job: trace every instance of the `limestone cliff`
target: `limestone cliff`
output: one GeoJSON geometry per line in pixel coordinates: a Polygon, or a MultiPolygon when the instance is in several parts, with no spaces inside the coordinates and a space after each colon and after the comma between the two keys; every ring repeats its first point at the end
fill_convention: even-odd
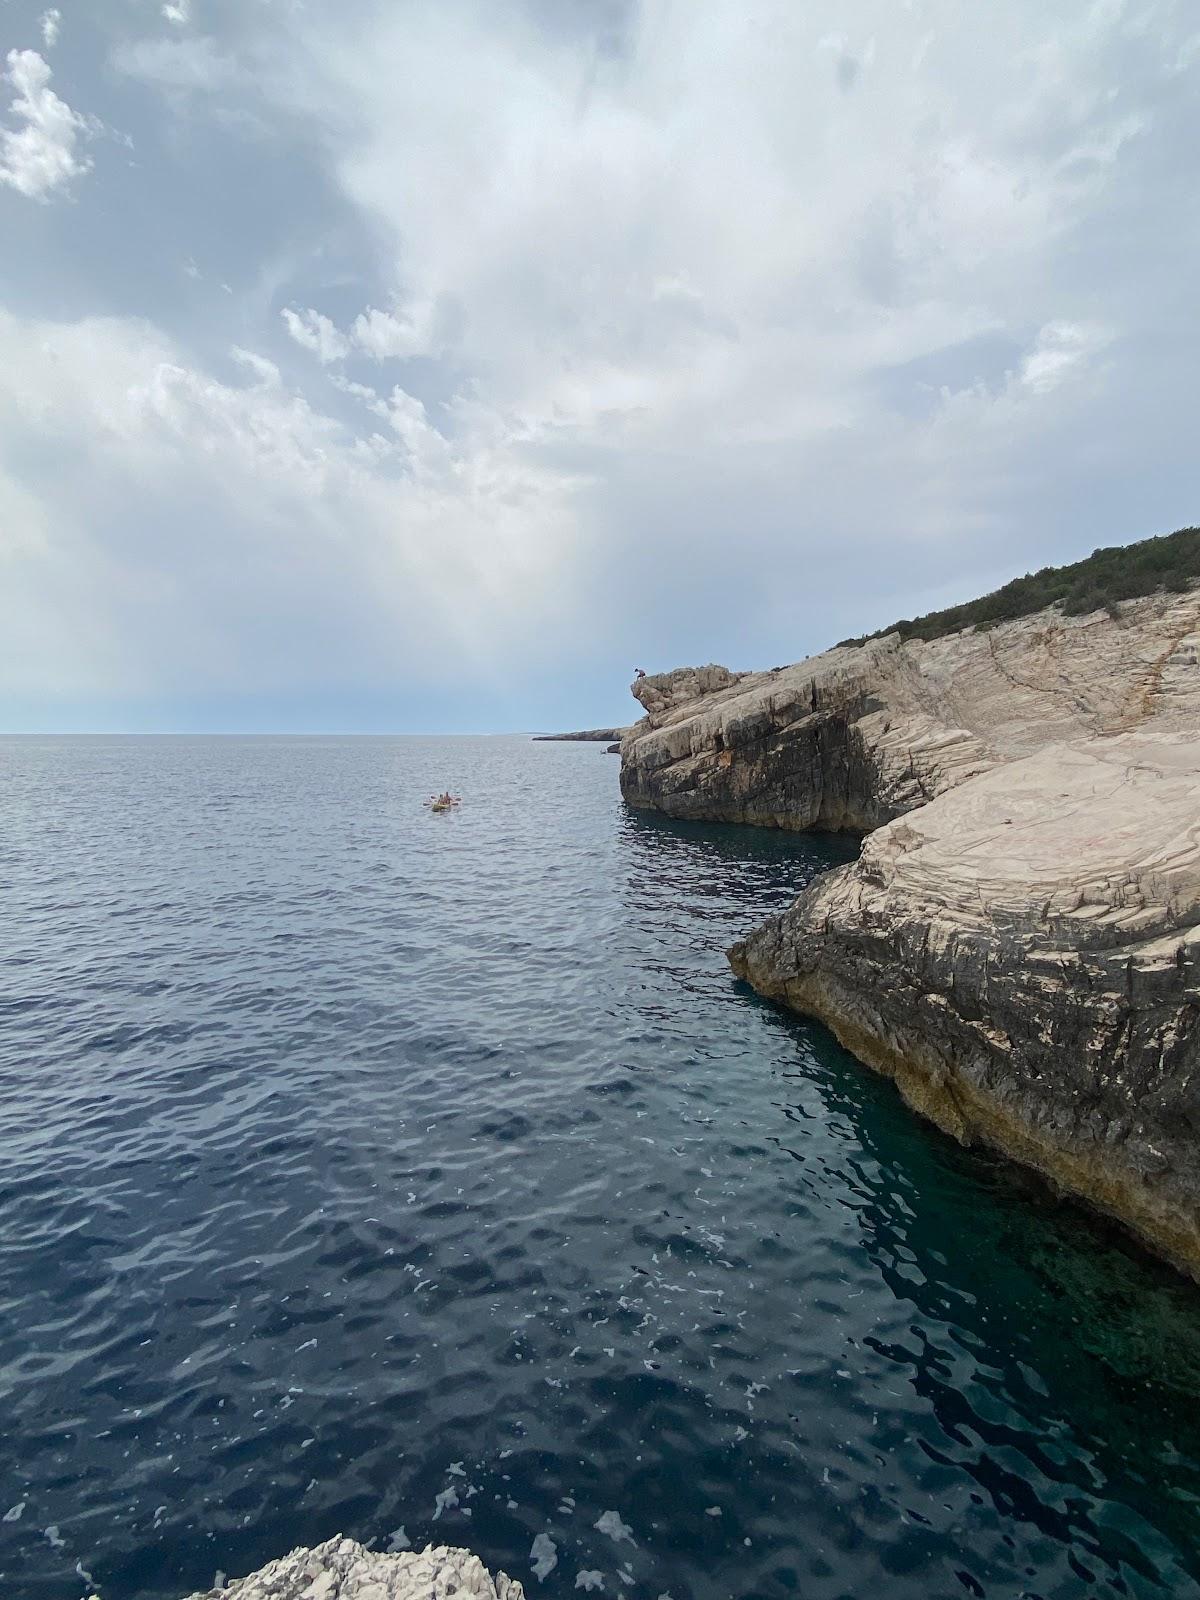
{"type": "Polygon", "coordinates": [[[335,1538],[311,1549],[299,1548],[249,1576],[193,1596],[189,1600],[446,1600],[452,1596],[467,1600],[524,1600],[523,1585],[498,1572],[493,1578],[476,1556],[464,1550],[440,1546],[417,1553],[387,1554],[373,1553],[351,1539],[335,1538]]]}
{"type": "Polygon", "coordinates": [[[631,689],[648,714],[623,740],[622,790],[629,803],[680,817],[750,822],[793,828],[851,828],[867,832],[997,764],[1081,735],[1116,733],[1161,712],[1194,713],[1200,702],[1196,684],[1198,597],[1171,595],[1129,602],[1114,618],[1106,612],[1071,619],[1046,611],[984,632],[966,631],[927,643],[890,636],[766,672],[736,674],[714,666],[639,679],[631,689]]]}
{"type": "Polygon", "coordinates": [[[960,1138],[987,1141],[1124,1221],[1164,1254],[1200,1276],[1200,858],[1200,595],[1153,595],[1106,612],[1066,620],[1054,611],[925,643],[886,638],[771,672],[733,676],[696,693],[687,674],[642,681],[633,690],[649,713],[622,747],[626,799],[680,816],[872,830],[858,861],[819,878],[788,912],[772,919],[729,952],[733,969],[762,992],[824,1021],[862,1060],[894,1077],[910,1103],[960,1138]]]}

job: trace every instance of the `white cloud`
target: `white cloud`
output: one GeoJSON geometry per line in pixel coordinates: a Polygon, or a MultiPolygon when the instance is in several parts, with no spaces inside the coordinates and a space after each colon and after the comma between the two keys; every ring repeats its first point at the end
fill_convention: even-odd
{"type": "Polygon", "coordinates": [[[48,87],[52,71],[37,51],[13,50],[8,53],[5,79],[16,93],[8,113],[24,126],[0,130],[0,182],[30,198],[44,200],[76,178],[91,170],[92,160],[78,153],[78,140],[90,131],[89,121],[76,113],[48,87]]]}
{"type": "Polygon", "coordinates": [[[310,308],[298,311],[290,307],[282,309],[281,315],[290,336],[298,344],[315,354],[322,364],[329,364],[343,359],[348,355],[350,347],[347,340],[330,319],[310,308]]]}
{"type": "Polygon", "coordinates": [[[382,416],[387,416],[387,404],[372,387],[346,378],[338,374],[333,374],[329,381],[337,390],[361,401],[371,410],[382,416]]]}
{"type": "Polygon", "coordinates": [[[409,357],[431,353],[433,349],[433,313],[431,305],[427,304],[402,314],[369,307],[355,319],[352,330],[354,342],[360,350],[378,360],[409,357]]]}
{"type": "Polygon", "coordinates": [[[226,90],[238,84],[242,75],[233,60],[219,49],[210,36],[179,38],[156,38],[122,42],[112,53],[113,65],[123,74],[155,85],[164,90],[211,94],[226,90]]]}
{"type": "MultiPolygon", "coordinates": [[[[203,540],[215,537],[232,567],[265,559],[283,525],[295,531],[278,626],[330,608],[335,657],[405,663],[398,619],[411,613],[425,642],[473,628],[498,657],[527,650],[529,630],[619,657],[649,637],[660,657],[721,654],[738,664],[784,658],[1005,577],[1010,566],[1068,557],[1076,527],[1088,543],[1194,517],[1188,401],[1197,352],[1184,263],[1200,251],[1185,154],[1200,136],[1185,8],[1166,0],[1015,0],[989,14],[987,47],[958,0],[766,0],[751,7],[652,0],[616,7],[489,6],[466,0],[417,7],[359,0],[347,7],[279,5],[214,8],[209,34],[172,30],[115,48],[116,67],[162,89],[204,207],[229,176],[230,150],[251,126],[261,216],[218,232],[221,259],[204,261],[215,291],[188,285],[180,322],[192,347],[274,349],[279,306],[288,335],[310,354],[300,391],[243,350],[243,378],[223,385],[162,337],[123,323],[109,353],[136,351],[140,375],[104,389],[62,438],[122,506],[116,546],[145,518],[137,487],[146,474],[208,509],[207,531],[172,532],[120,570],[216,586],[203,540]],[[132,460],[122,488],[88,451],[135,390],[145,396],[113,461],[132,460]],[[363,359],[407,362],[402,389],[353,382],[363,359]],[[1145,508],[1140,528],[1099,525],[1133,503],[1145,508]],[[315,311],[358,292],[359,316],[315,311]],[[538,575],[524,590],[508,570],[538,575]]],[[[34,525],[52,546],[74,534],[99,558],[100,536],[52,480],[34,525]]],[[[213,659],[203,628],[226,630],[231,662],[251,658],[237,593],[187,641],[196,661],[213,659]]],[[[58,329],[50,342],[78,366],[81,335],[58,329]]],[[[247,584],[264,616],[276,611],[266,578],[247,584]]],[[[282,638],[276,654],[307,672],[309,657],[282,638]]],[[[123,588],[93,587],[122,615],[123,588]]]]}
{"type": "Polygon", "coordinates": [[[735,7],[690,8],[665,1],[631,10],[620,52],[604,58],[586,41],[574,50],[512,18],[452,4],[411,14],[373,6],[335,30],[310,21],[290,67],[267,82],[293,112],[307,111],[346,197],[392,241],[399,307],[364,310],[348,332],[356,348],[379,359],[436,351],[473,375],[491,406],[524,419],[530,438],[586,441],[600,448],[708,450],[777,441],[817,449],[830,430],[869,425],[875,376],[1001,328],[1022,340],[1029,325],[1074,320],[1046,269],[1072,230],[1088,222],[1147,118],[1112,90],[1122,57],[1121,15],[1078,4],[1068,19],[1020,4],[998,24],[988,53],[951,6],[930,0],[920,26],[905,7],[865,0],[852,28],[835,0],[799,8],[767,5],[752,20],[735,7]],[[432,340],[430,306],[451,306],[454,332],[432,340]],[[395,92],[396,61],[406,62],[405,92],[395,92]]]}
{"type": "Polygon", "coordinates": [[[1104,329],[1086,324],[1057,321],[1046,324],[1040,331],[1034,346],[1022,363],[1021,380],[1029,389],[1038,394],[1048,393],[1079,372],[1109,341],[1109,336],[1104,329]]]}
{"type": "Polygon", "coordinates": [[[280,370],[276,364],[256,353],[234,345],[231,350],[232,358],[256,379],[261,386],[271,388],[279,387],[281,380],[280,370]]]}
{"type": "Polygon", "coordinates": [[[181,26],[185,25],[189,22],[191,13],[191,0],[164,0],[161,9],[163,18],[176,25],[181,26]]]}
{"type": "Polygon", "coordinates": [[[396,385],[382,410],[389,425],[408,453],[411,470],[423,478],[434,472],[444,472],[452,462],[452,452],[446,439],[429,421],[424,404],[421,400],[396,385]]]}
{"type": "Polygon", "coordinates": [[[290,335],[298,344],[314,353],[326,365],[345,359],[354,348],[377,360],[402,359],[433,352],[433,316],[431,306],[404,314],[369,307],[356,317],[348,333],[344,333],[331,319],[310,308],[298,310],[289,306],[280,313],[290,335]]]}
{"type": "Polygon", "coordinates": [[[51,8],[44,12],[39,20],[44,43],[47,48],[53,48],[59,38],[61,26],[61,12],[56,8],[51,8]]]}
{"type": "MultiPolygon", "coordinates": [[[[424,403],[397,385],[386,399],[370,386],[334,374],[331,378],[332,385],[341,392],[362,402],[367,410],[384,421],[406,449],[410,470],[423,476],[432,470],[444,471],[453,461],[453,452],[446,438],[430,423],[424,403]]],[[[490,432],[494,442],[514,443],[515,434],[498,425],[498,419],[477,413],[470,420],[483,423],[483,432],[490,432]]],[[[456,410],[456,416],[467,417],[467,411],[456,410]]]]}
{"type": "Polygon", "coordinates": [[[568,607],[580,537],[563,538],[576,479],[523,458],[493,420],[478,416],[451,445],[430,424],[420,401],[398,390],[380,404],[387,431],[351,430],[284,385],[274,364],[246,349],[232,352],[251,382],[227,385],[188,361],[158,329],[132,321],[33,322],[0,311],[0,503],[17,517],[0,543],[0,695],[88,691],[99,677],[112,692],[132,694],[183,686],[203,692],[311,684],[334,672],[344,681],[397,681],[437,655],[450,679],[468,682],[506,662],[554,646],[533,621],[568,607]],[[33,438],[59,462],[52,480],[32,486],[24,480],[33,438]]]}

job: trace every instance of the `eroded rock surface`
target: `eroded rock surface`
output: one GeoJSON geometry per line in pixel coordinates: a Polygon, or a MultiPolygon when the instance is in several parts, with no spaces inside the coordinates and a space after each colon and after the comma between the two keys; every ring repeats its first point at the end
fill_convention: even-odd
{"type": "Polygon", "coordinates": [[[636,681],[632,691],[648,713],[623,740],[622,790],[629,803],[679,817],[756,823],[789,828],[849,828],[867,832],[992,767],[1057,742],[1136,727],[1153,714],[1195,715],[1197,707],[1197,597],[1155,596],[1122,606],[1120,614],[1065,618],[1051,610],[984,632],[969,631],[928,643],[889,636],[857,648],[847,646],[771,672],[733,674],[720,667],[688,669],[636,681]]]}
{"type": "Polygon", "coordinates": [[[751,674],[689,701],[666,695],[623,746],[626,797],[675,814],[803,827],[849,825],[871,832],[858,861],[820,877],[797,902],[730,950],[732,968],[763,993],[824,1021],[860,1059],[895,1078],[908,1102],[961,1139],[986,1141],[1122,1220],[1168,1257],[1200,1277],[1200,595],[1153,596],[1095,616],[1066,620],[1051,611],[982,633],[904,645],[894,637],[766,674],[751,674]]]}
{"type": "Polygon", "coordinates": [[[493,1577],[473,1553],[439,1545],[418,1553],[384,1554],[371,1552],[351,1539],[335,1538],[310,1549],[300,1548],[246,1577],[190,1597],[190,1600],[448,1600],[452,1597],[467,1600],[524,1600],[523,1586],[500,1572],[493,1577]]]}

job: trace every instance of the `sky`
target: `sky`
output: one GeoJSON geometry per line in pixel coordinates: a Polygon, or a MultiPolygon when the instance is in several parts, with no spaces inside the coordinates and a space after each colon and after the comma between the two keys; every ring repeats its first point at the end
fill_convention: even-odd
{"type": "Polygon", "coordinates": [[[633,720],[633,668],[777,666],[897,619],[984,593],[1015,574],[1200,520],[1195,392],[1200,361],[1200,14],[1192,0],[760,0],[62,0],[0,0],[0,731],[487,731],[586,727],[633,720]]]}

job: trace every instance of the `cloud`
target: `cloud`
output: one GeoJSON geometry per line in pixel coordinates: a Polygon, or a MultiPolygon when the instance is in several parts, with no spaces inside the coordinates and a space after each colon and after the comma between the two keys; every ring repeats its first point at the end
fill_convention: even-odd
{"type": "Polygon", "coordinates": [[[339,391],[353,398],[358,399],[378,415],[387,416],[387,405],[374,388],[356,381],[350,380],[339,374],[333,374],[330,378],[331,385],[339,391]]]}
{"type": "Polygon", "coordinates": [[[47,48],[53,48],[59,38],[61,25],[61,12],[56,8],[51,8],[44,12],[39,20],[44,43],[47,48]]]}
{"type": "Polygon", "coordinates": [[[165,0],[161,8],[162,16],[168,21],[179,26],[184,26],[190,21],[191,9],[191,0],[165,0]]]}
{"type": "Polygon", "coordinates": [[[321,363],[327,365],[344,359],[355,349],[378,361],[432,354],[434,349],[432,308],[424,307],[403,315],[369,307],[357,316],[346,334],[331,319],[310,308],[299,310],[289,307],[282,310],[281,315],[293,340],[316,355],[321,363]]]}
{"type": "MultiPolygon", "coordinates": [[[[407,449],[411,465],[417,470],[435,466],[443,467],[451,460],[450,447],[445,437],[430,424],[424,403],[398,386],[394,387],[389,397],[383,398],[373,387],[336,375],[330,380],[339,391],[362,402],[371,413],[384,420],[407,449]]],[[[487,420],[494,425],[495,418],[487,420]]]]}
{"type": "Polygon", "coordinates": [[[450,445],[440,432],[431,425],[423,402],[396,385],[385,404],[383,412],[390,427],[406,449],[412,472],[427,480],[431,475],[444,472],[451,466],[453,455],[450,445]]]}
{"type": "Polygon", "coordinates": [[[433,352],[433,318],[432,307],[426,305],[403,315],[369,307],[355,319],[352,331],[354,342],[360,350],[378,360],[393,358],[403,359],[433,352]]]}
{"type": "Polygon", "coordinates": [[[284,307],[281,315],[290,336],[297,344],[314,353],[322,364],[329,364],[344,359],[349,352],[349,343],[330,319],[310,308],[298,311],[290,307],[284,307]]]}
{"type": "Polygon", "coordinates": [[[534,619],[567,600],[579,539],[563,540],[564,512],[578,485],[567,473],[524,459],[494,420],[477,416],[451,445],[433,428],[420,401],[398,389],[377,408],[387,430],[350,428],[283,383],[275,364],[244,348],[232,352],[249,383],[228,383],[191,362],[158,328],[132,320],[30,321],[0,311],[0,503],[20,515],[0,551],[0,696],[85,692],[99,674],[109,691],[133,695],[162,691],[221,692],[338,682],[372,684],[417,674],[431,657],[442,659],[447,682],[468,683],[514,659],[512,634],[526,632],[525,657],[540,653],[534,619]],[[48,449],[59,464],[52,481],[29,483],[30,460],[48,449]]]}
{"type": "MultiPolygon", "coordinates": [[[[1189,152],[1200,136],[1195,47],[1183,8],[1163,0],[1014,0],[990,18],[986,51],[973,18],[952,0],[691,6],[676,0],[570,7],[358,0],[348,7],[255,6],[206,7],[205,34],[153,24],[141,40],[111,24],[108,93],[131,96],[156,155],[128,180],[127,237],[95,252],[118,285],[91,273],[70,316],[29,289],[44,317],[10,331],[17,371],[47,378],[39,338],[90,399],[86,412],[55,391],[55,470],[13,461],[7,499],[59,561],[23,591],[52,638],[66,571],[92,571],[93,624],[78,635],[135,677],[186,659],[196,678],[314,682],[313,633],[328,644],[329,672],[438,675],[421,662],[480,653],[536,696],[569,683],[571,661],[603,684],[622,683],[631,658],[778,661],[1110,541],[1195,519],[1190,377],[1200,356],[1186,265],[1200,253],[1189,152]],[[140,639],[126,592],[161,594],[162,622],[140,639]],[[195,282],[159,269],[191,252],[205,270],[195,282]],[[107,385],[87,369],[88,339],[103,346],[107,385]],[[284,359],[283,332],[314,360],[284,359]]],[[[60,245],[70,262],[88,258],[88,238],[60,245]]],[[[69,276],[53,254],[47,283],[69,276]]]]}
{"type": "MultiPolygon", "coordinates": [[[[936,5],[936,36],[925,46],[911,16],[893,6],[869,3],[852,31],[840,6],[821,2],[801,11],[767,6],[760,26],[738,13],[658,4],[629,11],[620,53],[604,57],[586,35],[574,50],[522,22],[458,4],[402,18],[372,5],[336,33],[314,21],[297,41],[304,62],[267,85],[295,114],[306,109],[346,197],[391,241],[399,306],[455,306],[458,330],[440,343],[447,360],[475,375],[492,406],[523,417],[531,438],[650,450],[742,448],[774,439],[816,450],[830,429],[869,427],[876,374],[1005,327],[1025,343],[1031,310],[1039,325],[1082,322],[1069,287],[1047,292],[1046,266],[1074,230],[1088,223],[1130,146],[1144,135],[1145,115],[1111,90],[1120,68],[1120,25],[1079,6],[1068,23],[1039,23],[1035,6],[1020,6],[982,61],[950,9],[936,5]],[[1012,96],[1009,66],[1027,59],[1021,94],[1012,96]],[[673,62],[688,61],[687,91],[681,96],[673,62]],[[405,92],[396,94],[395,62],[405,61],[405,92]]],[[[348,331],[355,346],[378,359],[430,351],[429,312],[365,309],[348,331]]]]}
{"type": "Polygon", "coordinates": [[[1078,373],[1109,341],[1109,336],[1103,328],[1070,322],[1050,322],[1040,330],[1033,348],[1024,359],[1021,370],[1021,381],[1037,394],[1047,394],[1078,373]]]}
{"type": "Polygon", "coordinates": [[[278,366],[267,358],[238,346],[232,346],[231,351],[232,358],[256,379],[260,387],[275,388],[280,385],[281,375],[278,366]]]}
{"type": "Polygon", "coordinates": [[[198,94],[214,94],[235,87],[243,77],[236,63],[209,36],[182,38],[155,38],[121,42],[113,51],[112,63],[121,74],[155,85],[166,91],[185,91],[198,94]]]}
{"type": "Polygon", "coordinates": [[[77,114],[48,87],[52,71],[37,51],[12,49],[7,56],[8,72],[3,76],[16,93],[8,113],[24,126],[0,130],[0,181],[28,198],[44,200],[90,170],[93,162],[77,152],[78,141],[92,130],[88,120],[77,114]]]}

